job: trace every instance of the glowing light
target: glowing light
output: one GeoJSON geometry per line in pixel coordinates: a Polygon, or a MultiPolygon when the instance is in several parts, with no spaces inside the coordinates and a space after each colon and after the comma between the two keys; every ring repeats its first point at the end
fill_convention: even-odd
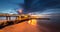
{"type": "Polygon", "coordinates": [[[19,9],[19,13],[22,13],[24,11],[21,9],[19,9]]]}
{"type": "Polygon", "coordinates": [[[33,20],[29,20],[28,23],[32,25],[36,25],[37,24],[37,20],[35,19],[31,19],[33,20]]]}

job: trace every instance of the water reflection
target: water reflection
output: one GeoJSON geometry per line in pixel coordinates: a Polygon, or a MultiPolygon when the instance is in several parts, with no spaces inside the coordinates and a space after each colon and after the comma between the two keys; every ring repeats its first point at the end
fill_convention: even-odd
{"type": "Polygon", "coordinates": [[[35,19],[31,19],[33,20],[29,20],[28,23],[32,25],[37,25],[37,20],[35,19]]]}
{"type": "Polygon", "coordinates": [[[56,16],[50,16],[50,20],[38,20],[37,23],[39,30],[41,30],[43,32],[60,32],[60,16],[58,15],[56,16]]]}
{"type": "Polygon", "coordinates": [[[1,29],[5,32],[9,31],[10,32],[60,32],[60,21],[59,18],[60,20],[60,16],[49,16],[50,18],[50,20],[46,20],[34,19],[27,21],[14,25],[6,27],[3,29],[1,29]],[[59,20],[59,21],[58,21],[58,20],[59,20]]]}

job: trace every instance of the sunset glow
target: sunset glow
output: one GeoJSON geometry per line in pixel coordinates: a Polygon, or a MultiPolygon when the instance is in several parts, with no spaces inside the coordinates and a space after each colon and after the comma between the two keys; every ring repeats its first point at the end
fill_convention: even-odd
{"type": "Polygon", "coordinates": [[[28,23],[32,25],[36,25],[37,24],[36,20],[37,21],[36,19],[31,19],[33,20],[29,20],[28,23]]]}
{"type": "Polygon", "coordinates": [[[21,9],[19,9],[18,12],[21,13],[24,11],[21,9]]]}

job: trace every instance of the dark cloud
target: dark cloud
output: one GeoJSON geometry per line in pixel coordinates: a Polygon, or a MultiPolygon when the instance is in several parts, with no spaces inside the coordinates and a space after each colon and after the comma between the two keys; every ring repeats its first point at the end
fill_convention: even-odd
{"type": "Polygon", "coordinates": [[[26,9],[31,12],[38,11],[44,11],[46,9],[53,9],[56,8],[54,9],[58,8],[56,9],[60,8],[60,0],[27,0],[29,1],[25,0],[27,1],[26,4],[26,9]]]}

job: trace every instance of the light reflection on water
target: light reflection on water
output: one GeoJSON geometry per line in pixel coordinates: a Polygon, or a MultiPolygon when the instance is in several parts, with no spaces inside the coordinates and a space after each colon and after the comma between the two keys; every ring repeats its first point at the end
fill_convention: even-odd
{"type": "MultiPolygon", "coordinates": [[[[33,28],[31,28],[31,26],[29,26],[30,23],[31,25],[37,25],[38,30],[40,30],[40,32],[42,31],[42,32],[60,32],[60,29],[59,28],[60,28],[60,21],[58,21],[60,19],[60,17],[58,17],[58,16],[56,17],[56,16],[52,16],[50,19],[50,20],[38,20],[38,19],[33,19],[28,21],[29,24],[24,23],[24,24],[22,23],[23,25],[21,25],[21,23],[18,25],[18,27],[13,26],[17,29],[18,28],[20,32],[21,27],[24,27],[24,29],[22,29],[22,32],[25,29],[27,32],[28,30],[30,30],[30,29],[33,30],[33,28]],[[27,29],[28,28],[27,26],[29,26],[29,29],[27,29]],[[20,26],[20,29],[19,29],[20,26]],[[26,25],[24,26],[24,25],[26,25]],[[25,26],[26,26],[26,27],[25,26]],[[27,29],[27,30],[26,30],[27,29]]],[[[34,27],[34,30],[36,27],[32,26],[32,27],[34,27]]],[[[13,18],[15,18],[13,17],[13,18]]],[[[6,30],[6,31],[8,31],[6,30]]],[[[35,31],[35,30],[34,31],[35,31]]]]}
{"type": "Polygon", "coordinates": [[[33,20],[29,20],[28,23],[32,25],[37,25],[37,20],[35,19],[31,19],[33,20]]]}
{"type": "MultiPolygon", "coordinates": [[[[27,23],[34,25],[32,24],[33,22],[35,26],[36,24],[38,28],[38,29],[42,31],[42,32],[46,31],[44,32],[60,32],[60,16],[58,15],[56,16],[49,16],[50,20],[46,20],[34,19],[37,21],[32,21],[31,23],[31,20],[27,23]]],[[[32,18],[32,20],[33,20],[33,19],[32,18]]]]}

